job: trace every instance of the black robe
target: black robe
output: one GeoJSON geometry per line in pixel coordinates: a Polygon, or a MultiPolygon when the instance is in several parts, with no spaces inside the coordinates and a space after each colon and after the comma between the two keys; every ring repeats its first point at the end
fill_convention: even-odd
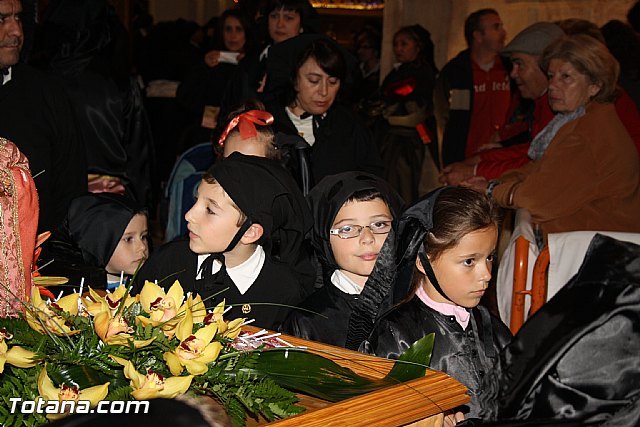
{"type": "MultiPolygon", "coordinates": [[[[310,162],[311,182],[310,188],[326,176],[349,171],[361,171],[381,176],[383,171],[381,159],[378,151],[367,128],[360,121],[355,113],[343,106],[334,104],[323,119],[315,118],[314,133],[315,140],[314,144],[306,149],[308,158],[310,162]]],[[[274,131],[292,135],[298,135],[298,131],[290,119],[283,105],[279,103],[267,104],[267,109],[274,117],[274,131]]],[[[302,182],[298,149],[283,154],[291,156],[286,165],[300,184],[302,182]]]]}
{"type": "Polygon", "coordinates": [[[511,334],[506,326],[498,319],[492,317],[484,307],[478,306],[472,310],[467,328],[463,330],[454,317],[444,315],[425,305],[418,297],[414,296],[411,300],[399,306],[380,319],[368,340],[363,343],[361,350],[384,358],[396,359],[417,340],[431,333],[436,333],[430,367],[448,374],[455,378],[468,388],[472,399],[468,406],[459,408],[467,417],[477,416],[481,409],[476,397],[481,389],[484,376],[493,368],[498,359],[498,353],[511,341],[511,334]]]}
{"type": "Polygon", "coordinates": [[[501,354],[502,371],[488,377],[492,384],[481,397],[485,411],[482,415],[485,420],[495,420],[488,424],[475,420],[465,421],[464,426],[486,425],[507,426],[590,426],[640,426],[640,246],[596,234],[592,241],[580,270],[559,292],[528,320],[501,354]]]}
{"type": "Polygon", "coordinates": [[[132,294],[140,293],[145,280],[152,281],[158,280],[158,284],[167,288],[178,279],[185,292],[195,292],[205,299],[219,292],[214,298],[206,301],[207,308],[211,309],[225,298],[226,306],[238,304],[225,315],[226,320],[242,317],[256,319],[253,325],[274,330],[283,321],[291,309],[289,306],[295,306],[303,300],[303,288],[288,266],[270,259],[267,255],[260,273],[253,284],[244,294],[240,293],[228,274],[224,274],[224,278],[211,287],[205,287],[203,280],[196,280],[198,263],[198,255],[189,250],[189,240],[178,240],[164,245],[155,252],[143,266],[137,275],[132,294]]]}
{"type": "Polygon", "coordinates": [[[0,135],[12,141],[28,159],[32,175],[37,175],[34,180],[37,188],[40,206],[39,231],[54,230],[62,221],[66,214],[70,201],[75,197],[87,192],[87,169],[84,145],[79,138],[77,120],[67,94],[64,90],[61,82],[46,75],[27,65],[17,64],[11,68],[11,80],[0,87],[0,135]]]}
{"type": "Polygon", "coordinates": [[[293,310],[280,328],[282,332],[302,338],[341,347],[345,347],[350,316],[354,306],[358,299],[358,295],[346,294],[330,283],[327,284],[307,298],[300,306],[304,310],[293,310]]]}

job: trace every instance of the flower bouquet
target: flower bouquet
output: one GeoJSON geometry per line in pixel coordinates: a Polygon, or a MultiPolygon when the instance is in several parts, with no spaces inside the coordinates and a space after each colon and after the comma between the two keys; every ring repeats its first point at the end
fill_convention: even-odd
{"type": "Polygon", "coordinates": [[[124,285],[104,295],[90,289],[88,297],[75,293],[53,300],[44,301],[35,287],[23,316],[0,319],[0,424],[7,426],[19,425],[36,426],[65,416],[69,412],[89,412],[102,401],[145,401],[158,397],[172,398],[186,393],[209,396],[221,403],[235,426],[243,426],[248,418],[274,420],[300,413],[305,409],[297,404],[297,392],[335,402],[424,376],[433,344],[433,336],[425,337],[408,350],[385,377],[375,379],[361,376],[329,359],[297,347],[288,347],[286,342],[274,336],[258,341],[241,333],[246,319],[224,320],[225,306],[224,300],[208,312],[200,295],[185,294],[177,281],[166,291],[156,284],[147,282],[138,296],[132,297],[124,285]],[[30,407],[23,402],[33,402],[30,407]]]}

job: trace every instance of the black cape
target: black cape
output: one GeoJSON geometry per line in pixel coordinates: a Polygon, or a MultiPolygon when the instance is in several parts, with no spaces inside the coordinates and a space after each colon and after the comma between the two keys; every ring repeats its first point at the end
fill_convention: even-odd
{"type": "Polygon", "coordinates": [[[537,426],[576,425],[637,426],[640,422],[640,246],[596,234],[592,241],[580,270],[561,290],[525,323],[501,355],[502,373],[490,375],[491,385],[482,396],[485,420],[499,420],[492,423],[482,423],[476,420],[467,421],[464,425],[537,426]]]}
{"type": "Polygon", "coordinates": [[[0,86],[0,135],[12,141],[29,160],[29,164],[38,192],[40,211],[38,231],[52,231],[61,223],[66,214],[70,201],[75,197],[87,192],[87,170],[84,146],[78,135],[78,125],[71,102],[60,81],[50,77],[27,65],[19,64],[12,67],[11,81],[0,86]]]}
{"type": "Polygon", "coordinates": [[[379,321],[370,338],[362,345],[361,350],[385,358],[396,359],[416,341],[431,333],[436,333],[430,368],[445,372],[458,380],[468,388],[472,399],[468,406],[459,408],[466,416],[477,417],[481,409],[477,398],[485,376],[498,360],[499,351],[507,345],[511,338],[511,334],[506,326],[498,319],[492,317],[484,307],[478,306],[471,310],[471,315],[467,328],[463,330],[454,317],[444,315],[425,305],[418,297],[414,296],[411,300],[399,306],[387,314],[379,321]]]}

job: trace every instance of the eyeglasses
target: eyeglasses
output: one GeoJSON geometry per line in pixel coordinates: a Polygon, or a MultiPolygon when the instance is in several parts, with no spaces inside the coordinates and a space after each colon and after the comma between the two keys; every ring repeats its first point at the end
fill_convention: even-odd
{"type": "Polygon", "coordinates": [[[362,232],[364,228],[368,228],[373,234],[385,234],[389,233],[392,227],[392,221],[376,221],[366,226],[356,225],[345,225],[341,227],[334,229],[329,230],[330,235],[336,235],[342,239],[348,239],[358,237],[362,232]]]}

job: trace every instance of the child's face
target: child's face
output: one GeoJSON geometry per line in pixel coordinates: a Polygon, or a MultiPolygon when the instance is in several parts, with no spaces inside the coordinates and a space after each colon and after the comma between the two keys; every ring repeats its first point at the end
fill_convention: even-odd
{"type": "Polygon", "coordinates": [[[260,157],[266,157],[266,148],[265,143],[259,135],[255,137],[246,139],[243,140],[239,132],[234,132],[225,139],[223,151],[223,157],[227,157],[234,152],[239,152],[246,155],[250,155],[260,157]]]}
{"type": "Polygon", "coordinates": [[[129,275],[133,275],[141,262],[148,258],[148,234],[147,217],[143,214],[136,214],[130,221],[107,265],[105,268],[107,272],[118,274],[122,272],[129,275]]]}
{"type": "MultiPolygon", "coordinates": [[[[491,273],[498,233],[495,225],[487,228],[475,231],[465,235],[455,247],[445,251],[436,260],[430,260],[436,277],[444,293],[457,305],[468,308],[472,308],[478,305],[486,289],[491,278],[491,273]]],[[[451,303],[438,293],[427,279],[424,286],[429,297],[438,302],[451,303]]],[[[417,263],[418,269],[424,273],[422,265],[417,263]]]]}
{"type": "Polygon", "coordinates": [[[360,236],[344,239],[336,235],[330,235],[330,245],[335,259],[342,272],[360,286],[364,285],[375,264],[379,252],[389,233],[381,234],[375,234],[366,226],[383,221],[392,221],[393,217],[386,203],[380,198],[369,201],[354,201],[346,202],[338,212],[330,229],[337,229],[349,225],[363,226],[360,236]]]}
{"type": "Polygon", "coordinates": [[[240,227],[237,225],[240,215],[237,209],[233,206],[230,198],[219,184],[210,184],[202,180],[198,189],[195,205],[184,215],[188,223],[189,235],[189,246],[192,251],[199,254],[222,252],[226,249],[240,227]]]}

